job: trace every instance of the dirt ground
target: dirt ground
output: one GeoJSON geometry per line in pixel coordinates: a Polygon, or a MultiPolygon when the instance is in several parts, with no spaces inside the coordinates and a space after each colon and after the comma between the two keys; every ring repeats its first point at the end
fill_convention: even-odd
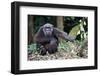
{"type": "Polygon", "coordinates": [[[62,59],[60,60],[65,59],[74,59],[87,58],[87,56],[85,57],[81,57],[72,52],[67,53],[69,52],[57,52],[54,54],[50,54],[52,55],[48,54],[44,56],[37,54],[33,54],[29,55],[28,60],[49,60],[60,59],[58,60],[62,59]]]}

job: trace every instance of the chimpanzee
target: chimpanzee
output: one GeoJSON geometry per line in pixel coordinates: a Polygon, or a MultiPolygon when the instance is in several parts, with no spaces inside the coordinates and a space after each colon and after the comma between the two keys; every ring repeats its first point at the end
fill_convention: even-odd
{"type": "Polygon", "coordinates": [[[53,26],[52,24],[48,23],[47,23],[42,26],[40,28],[36,34],[34,38],[35,43],[36,41],[37,46],[37,50],[40,54],[41,55],[46,55],[47,51],[49,54],[52,54],[58,51],[57,50],[57,49],[59,42],[58,38],[60,38],[58,37],[62,38],[66,40],[72,41],[76,38],[74,37],[66,35],[68,34],[64,32],[59,30],[60,29],[58,29],[54,27],[53,26]]]}

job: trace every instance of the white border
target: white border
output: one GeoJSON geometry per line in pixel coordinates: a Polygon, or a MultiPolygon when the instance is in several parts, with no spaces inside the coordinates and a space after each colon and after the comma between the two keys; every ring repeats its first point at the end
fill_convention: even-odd
{"type": "Polygon", "coordinates": [[[94,64],[94,11],[90,10],[81,10],[67,9],[63,9],[51,8],[35,7],[31,7],[21,6],[20,9],[20,70],[38,69],[51,68],[69,67],[87,66],[93,66],[94,64]],[[42,61],[27,61],[27,41],[28,43],[27,35],[28,31],[27,30],[27,23],[28,25],[27,20],[28,22],[27,17],[28,14],[37,15],[45,15],[60,16],[77,16],[88,17],[88,58],[86,59],[72,59],[62,60],[58,60],[42,61]]]}

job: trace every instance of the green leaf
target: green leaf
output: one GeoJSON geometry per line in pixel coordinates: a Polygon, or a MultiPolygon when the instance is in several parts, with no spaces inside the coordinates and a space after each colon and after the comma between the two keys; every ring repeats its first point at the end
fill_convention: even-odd
{"type": "Polygon", "coordinates": [[[36,50],[36,44],[30,44],[32,45],[28,45],[28,50],[36,50]]]}
{"type": "Polygon", "coordinates": [[[69,36],[77,36],[78,32],[79,34],[80,28],[80,24],[79,24],[75,26],[74,26],[71,31],[70,30],[69,36]]]}

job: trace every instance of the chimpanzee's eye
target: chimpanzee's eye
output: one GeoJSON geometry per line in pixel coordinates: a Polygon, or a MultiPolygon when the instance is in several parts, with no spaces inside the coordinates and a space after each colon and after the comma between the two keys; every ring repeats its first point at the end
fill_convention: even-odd
{"type": "Polygon", "coordinates": [[[45,30],[48,31],[50,31],[52,29],[48,27],[47,26],[45,30]]]}

